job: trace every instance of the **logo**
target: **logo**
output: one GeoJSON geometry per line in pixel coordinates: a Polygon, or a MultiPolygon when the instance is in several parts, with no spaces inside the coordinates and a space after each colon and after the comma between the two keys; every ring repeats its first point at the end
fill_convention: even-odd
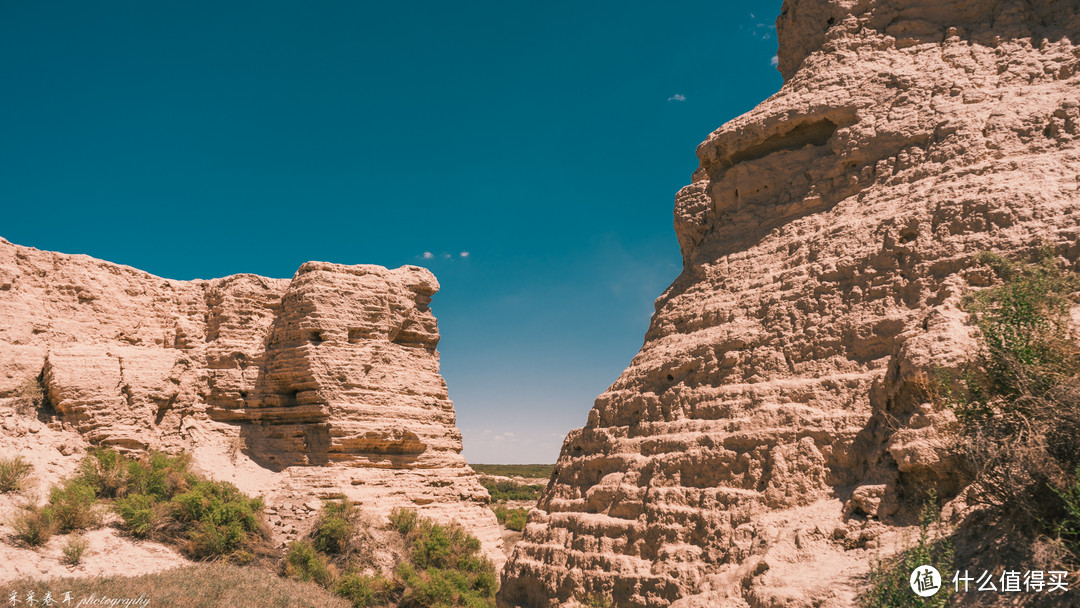
{"type": "Polygon", "coordinates": [[[941,586],[941,576],[938,570],[931,566],[923,565],[916,568],[912,573],[909,580],[910,585],[915,594],[921,597],[930,597],[937,593],[941,586]]]}

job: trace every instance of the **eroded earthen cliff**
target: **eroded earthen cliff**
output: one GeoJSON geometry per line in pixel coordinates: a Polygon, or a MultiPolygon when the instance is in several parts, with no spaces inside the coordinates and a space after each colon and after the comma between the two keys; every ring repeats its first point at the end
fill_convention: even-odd
{"type": "Polygon", "coordinates": [[[295,536],[318,506],[318,498],[349,497],[378,515],[397,507],[414,507],[437,519],[460,521],[482,540],[489,555],[501,563],[500,531],[487,505],[487,494],[461,456],[461,438],[445,382],[439,374],[437,323],[428,306],[439,286],[431,272],[413,265],[391,270],[376,266],[350,266],[313,262],[302,265],[291,280],[238,275],[212,280],[176,281],[80,255],[67,255],[17,246],[0,238],[0,392],[9,401],[29,384],[39,384],[56,419],[46,427],[39,420],[14,421],[0,432],[2,450],[23,451],[42,473],[66,471],[89,443],[136,451],[148,448],[191,451],[197,466],[214,478],[231,481],[249,493],[266,496],[275,530],[283,539],[295,536]]]}
{"type": "Polygon", "coordinates": [[[532,607],[572,604],[592,594],[614,598],[616,607],[705,606],[851,606],[871,558],[900,545],[896,526],[885,525],[928,480],[947,486],[957,474],[937,430],[952,414],[925,402],[917,384],[935,367],[954,365],[970,351],[973,337],[956,303],[963,292],[988,283],[990,273],[973,259],[984,249],[1019,254],[1049,242],[1071,264],[1080,256],[1080,71],[1080,5],[1069,0],[992,1],[786,0],[777,23],[784,87],[775,95],[713,133],[698,148],[700,166],[675,201],[675,227],[684,259],[683,272],[660,298],[641,352],[608,391],[597,399],[585,427],[568,435],[551,482],[504,571],[501,602],[532,607]]]}

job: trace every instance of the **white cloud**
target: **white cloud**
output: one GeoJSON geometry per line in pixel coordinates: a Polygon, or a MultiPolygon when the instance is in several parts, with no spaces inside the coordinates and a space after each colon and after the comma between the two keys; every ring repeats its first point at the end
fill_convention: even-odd
{"type": "Polygon", "coordinates": [[[433,253],[429,251],[425,251],[421,256],[425,259],[431,259],[435,258],[433,253]]]}
{"type": "Polygon", "coordinates": [[[460,257],[465,258],[469,257],[470,256],[470,252],[468,251],[464,251],[460,252],[460,257]]]}
{"type": "Polygon", "coordinates": [[[443,256],[444,259],[449,259],[452,257],[451,254],[448,253],[444,253],[443,256]]]}
{"type": "Polygon", "coordinates": [[[778,56],[773,56],[770,61],[771,66],[776,67],[778,66],[778,56]]]}
{"type": "Polygon", "coordinates": [[[678,93],[668,98],[667,101],[677,101],[681,102],[686,100],[686,99],[685,95],[679,94],[678,93]]]}

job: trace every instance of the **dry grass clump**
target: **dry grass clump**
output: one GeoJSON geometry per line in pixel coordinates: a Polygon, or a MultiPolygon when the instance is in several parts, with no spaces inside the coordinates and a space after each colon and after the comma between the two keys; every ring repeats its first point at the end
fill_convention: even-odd
{"type": "Polygon", "coordinates": [[[57,532],[57,525],[52,510],[46,506],[29,505],[13,517],[10,523],[15,530],[14,538],[30,547],[38,547],[44,545],[57,532]]]}
{"type": "Polygon", "coordinates": [[[39,600],[50,590],[54,598],[66,591],[70,591],[75,606],[80,599],[92,596],[135,599],[142,596],[150,601],[148,605],[159,608],[216,608],[222,606],[245,606],[264,608],[349,608],[350,603],[316,584],[281,578],[263,568],[241,567],[221,562],[211,562],[157,573],[130,577],[119,576],[62,578],[43,581],[28,579],[16,580],[5,584],[5,588],[19,591],[22,597],[32,591],[39,600]]]}
{"type": "Polygon", "coordinates": [[[962,302],[980,332],[984,348],[973,364],[953,374],[940,375],[940,390],[957,415],[960,436],[959,449],[974,481],[968,499],[985,506],[1033,536],[1050,533],[1075,552],[1080,549],[1080,347],[1069,321],[1069,311],[1080,288],[1080,275],[1060,269],[1049,250],[1043,250],[1033,263],[1015,263],[994,254],[981,254],[977,260],[990,266],[1002,281],[999,285],[973,293],[962,302]]]}
{"type": "Polygon", "coordinates": [[[61,563],[72,566],[76,566],[80,564],[85,554],[89,547],[88,541],[80,535],[71,535],[62,550],[63,556],[61,563]]]}
{"type": "Polygon", "coordinates": [[[24,488],[24,484],[27,478],[33,470],[33,466],[23,460],[21,456],[16,456],[9,458],[0,458],[0,493],[21,492],[24,488]]]}
{"type": "Polygon", "coordinates": [[[43,409],[48,409],[49,405],[47,395],[44,389],[41,377],[39,376],[27,380],[22,384],[18,386],[10,396],[13,398],[13,406],[17,414],[28,417],[36,416],[43,409]]]}

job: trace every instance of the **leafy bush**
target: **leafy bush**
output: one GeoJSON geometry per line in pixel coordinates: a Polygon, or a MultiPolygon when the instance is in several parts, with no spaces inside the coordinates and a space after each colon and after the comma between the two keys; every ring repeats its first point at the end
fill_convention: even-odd
{"type": "Polygon", "coordinates": [[[356,532],[360,513],[359,509],[347,500],[324,503],[323,508],[311,534],[313,546],[318,550],[328,553],[338,554],[345,551],[349,541],[356,532]]]}
{"type": "Polygon", "coordinates": [[[98,506],[98,501],[94,488],[79,479],[73,479],[68,481],[61,486],[55,486],[51,489],[49,507],[52,512],[60,532],[69,532],[101,526],[101,516],[98,506]]]}
{"type": "Polygon", "coordinates": [[[121,528],[139,538],[153,537],[178,543],[191,558],[200,559],[225,556],[242,563],[251,559],[269,537],[259,515],[264,507],[262,499],[247,497],[230,483],[203,480],[190,471],[190,458],[185,454],[174,456],[152,450],[134,459],[107,448],[95,448],[82,462],[77,476],[65,484],[63,496],[71,495],[69,502],[76,506],[88,504],[91,498],[115,499],[113,507],[122,520],[121,528]]]}
{"type": "Polygon", "coordinates": [[[864,608],[906,608],[913,607],[940,608],[948,605],[954,590],[947,582],[945,573],[953,570],[954,553],[950,540],[934,529],[938,523],[938,509],[932,496],[930,501],[925,504],[920,515],[920,532],[917,544],[891,559],[877,561],[873,566],[869,576],[869,590],[860,597],[860,605],[864,608]],[[943,576],[941,588],[936,594],[926,598],[916,596],[910,586],[910,575],[917,567],[925,565],[934,566],[943,576]]]}
{"type": "Polygon", "coordinates": [[[496,585],[495,572],[493,564],[480,554],[480,542],[457,524],[441,525],[425,518],[419,518],[405,538],[410,547],[410,561],[399,564],[397,573],[406,588],[401,601],[401,607],[454,606],[492,606],[496,585]]]}
{"type": "Polygon", "coordinates": [[[123,522],[122,527],[137,538],[155,538],[165,522],[168,506],[157,501],[154,497],[144,494],[130,494],[122,498],[118,499],[115,504],[115,509],[123,522]]]}
{"type": "Polygon", "coordinates": [[[520,500],[526,500],[533,501],[537,500],[545,488],[540,485],[532,485],[522,484],[512,480],[501,480],[488,477],[480,477],[480,482],[488,491],[493,501],[520,500]]]}
{"type": "Polygon", "coordinates": [[[15,531],[14,537],[31,547],[37,547],[43,545],[56,533],[57,525],[51,507],[30,506],[14,517],[11,524],[15,531]]]}
{"type": "Polygon", "coordinates": [[[62,563],[73,566],[80,564],[84,555],[87,550],[89,545],[84,537],[77,535],[72,535],[63,548],[63,554],[62,563]]]}
{"type": "Polygon", "coordinates": [[[33,469],[32,464],[25,462],[19,455],[12,458],[6,458],[0,459],[0,493],[8,493],[22,490],[24,482],[33,469]]]}
{"type": "Polygon", "coordinates": [[[367,608],[389,604],[402,592],[398,583],[381,575],[365,575],[354,572],[347,572],[338,579],[334,587],[335,593],[352,602],[353,606],[357,608],[367,608]]]}
{"type": "Polygon", "coordinates": [[[503,505],[496,505],[493,510],[499,523],[509,529],[517,531],[523,531],[527,522],[528,509],[524,508],[508,508],[503,505]]]}
{"type": "Polygon", "coordinates": [[[91,450],[81,464],[77,478],[95,489],[98,496],[104,498],[122,498],[132,493],[149,495],[158,501],[168,500],[177,493],[184,491],[197,480],[190,470],[190,457],[185,454],[174,456],[152,450],[136,459],[125,456],[114,450],[105,448],[96,448],[91,450]]]}
{"type": "Polygon", "coordinates": [[[87,457],[81,462],[78,474],[75,478],[94,488],[97,495],[103,498],[113,498],[125,496],[128,492],[129,479],[128,466],[129,460],[115,450],[104,448],[95,448],[90,450],[87,457]]]}
{"type": "Polygon", "coordinates": [[[182,524],[188,524],[186,553],[197,559],[231,554],[248,548],[266,534],[258,515],[264,505],[261,498],[249,498],[228,482],[197,481],[189,490],[173,497],[171,502],[173,519],[182,524]]]}
{"type": "Polygon", "coordinates": [[[397,529],[399,533],[404,536],[416,528],[420,520],[417,510],[396,508],[392,510],[389,518],[392,527],[397,529]]]}
{"type": "Polygon", "coordinates": [[[316,550],[309,540],[300,540],[290,543],[284,562],[284,573],[288,577],[303,581],[314,581],[325,587],[331,586],[333,578],[326,556],[316,550]]]}
{"type": "Polygon", "coordinates": [[[421,516],[412,509],[395,509],[390,515],[390,529],[399,534],[405,547],[405,554],[391,579],[379,574],[358,573],[352,561],[359,549],[350,539],[363,532],[359,509],[347,501],[326,504],[310,537],[290,544],[283,566],[286,575],[301,580],[312,580],[334,590],[358,607],[394,605],[406,608],[450,607],[493,608],[496,579],[494,565],[480,554],[480,542],[457,524],[441,525],[421,516]],[[316,543],[336,550],[332,557],[321,551],[316,543]],[[336,577],[337,565],[345,565],[343,575],[336,577]],[[344,526],[353,528],[347,537],[340,532],[344,526]]]}

